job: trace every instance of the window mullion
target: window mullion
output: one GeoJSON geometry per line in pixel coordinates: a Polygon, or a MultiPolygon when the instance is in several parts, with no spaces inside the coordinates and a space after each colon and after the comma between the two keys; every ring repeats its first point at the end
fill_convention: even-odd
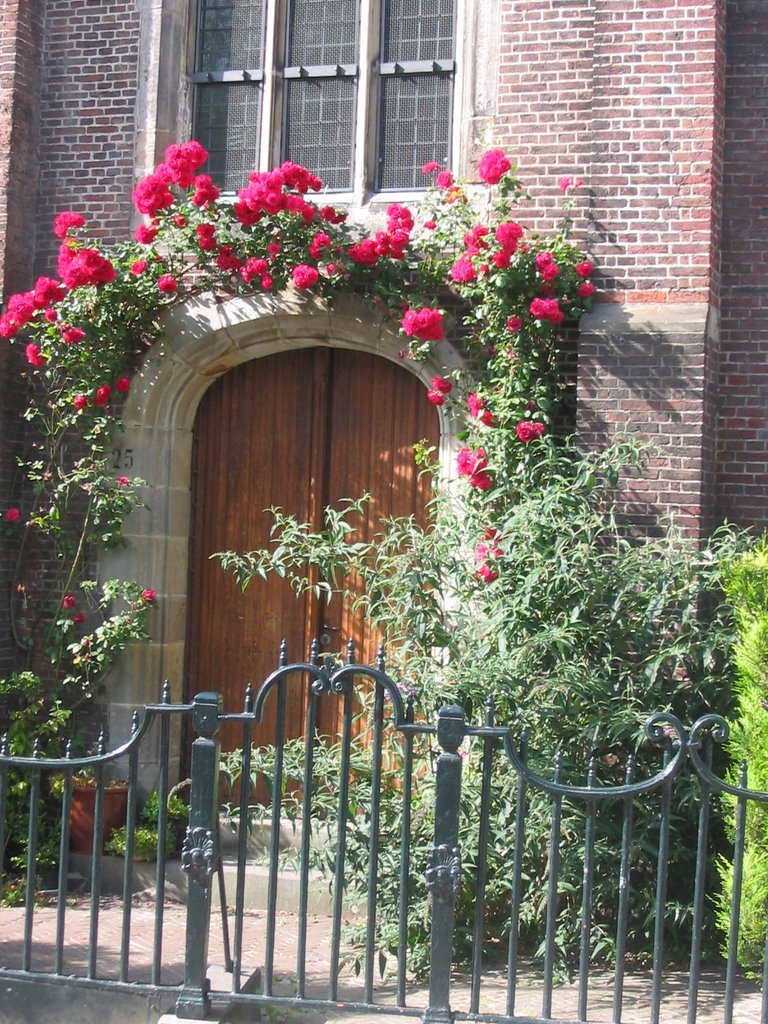
{"type": "Polygon", "coordinates": [[[378,0],[359,0],[360,29],[359,44],[359,62],[360,70],[358,84],[353,183],[354,199],[363,203],[375,177],[375,148],[377,85],[372,70],[379,58],[379,41],[380,9],[378,0]]]}
{"type": "Polygon", "coordinates": [[[266,21],[264,67],[265,71],[262,100],[262,129],[259,153],[259,167],[271,167],[275,159],[274,141],[279,135],[278,129],[282,122],[282,114],[281,110],[282,94],[277,88],[277,68],[281,62],[282,38],[281,28],[285,20],[284,5],[287,0],[266,0],[265,22],[266,21]]]}

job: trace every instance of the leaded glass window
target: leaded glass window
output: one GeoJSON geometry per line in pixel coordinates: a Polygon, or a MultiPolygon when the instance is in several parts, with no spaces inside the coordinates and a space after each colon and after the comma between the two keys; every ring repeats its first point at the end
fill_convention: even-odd
{"type": "Polygon", "coordinates": [[[347,192],[364,180],[366,189],[405,190],[424,187],[421,165],[430,160],[449,162],[454,72],[455,0],[199,0],[194,93],[194,134],[210,153],[207,171],[227,192],[240,189],[263,153],[304,164],[320,176],[328,189],[347,192]]]}

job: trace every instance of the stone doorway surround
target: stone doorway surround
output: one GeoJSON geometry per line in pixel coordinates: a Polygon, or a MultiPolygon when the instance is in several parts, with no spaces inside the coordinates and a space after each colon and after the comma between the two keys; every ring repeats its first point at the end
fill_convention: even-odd
{"type": "MultiPolygon", "coordinates": [[[[428,387],[432,377],[459,365],[461,359],[448,341],[434,347],[432,355],[424,364],[401,358],[406,342],[393,323],[377,318],[365,301],[349,295],[339,296],[331,310],[322,300],[306,298],[291,291],[277,295],[217,297],[209,293],[197,295],[169,310],[159,337],[133,381],[123,414],[125,430],[113,439],[113,465],[147,482],[141,493],[147,507],[132,514],[124,528],[125,545],[100,556],[99,578],[132,578],[157,592],[157,608],[149,615],[150,642],[130,645],[108,677],[105,696],[111,746],[129,737],[133,709],[159,700],[164,679],[171,683],[171,700],[181,700],[184,668],[191,492],[192,431],[197,408],[206,390],[218,378],[241,363],[290,349],[327,345],[359,350],[401,363],[428,387]]],[[[456,429],[440,409],[440,458],[447,466],[455,443],[456,429]]],[[[155,778],[150,754],[143,767],[144,782],[151,787],[155,778]]],[[[174,736],[174,751],[180,751],[180,739],[174,736]]]]}

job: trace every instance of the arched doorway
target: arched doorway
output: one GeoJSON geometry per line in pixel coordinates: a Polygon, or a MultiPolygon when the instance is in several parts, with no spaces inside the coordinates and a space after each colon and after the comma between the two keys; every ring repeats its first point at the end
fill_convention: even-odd
{"type": "MultiPolygon", "coordinates": [[[[241,364],[217,380],[203,396],[194,423],[191,533],[185,680],[186,697],[205,689],[223,693],[227,711],[241,708],[246,683],[257,685],[276,667],[280,641],[287,639],[289,660],[304,660],[311,639],[325,634],[336,652],[352,637],[364,661],[373,658],[377,641],[364,619],[336,601],[329,606],[307,595],[298,600],[283,579],[255,580],[244,595],[210,555],[220,550],[248,550],[268,545],[272,518],[266,510],[275,505],[318,528],[324,506],[370,493],[364,536],[374,535],[383,516],[422,514],[430,495],[429,478],[419,475],[413,460],[413,444],[423,440],[437,448],[440,428],[435,408],[427,401],[423,383],[401,365],[367,352],[316,346],[284,352],[241,364]]],[[[305,695],[293,688],[289,696],[288,735],[300,733],[305,695]]],[[[318,721],[320,732],[335,733],[336,721],[318,721]]],[[[266,720],[264,740],[271,736],[272,724],[266,720]]],[[[335,703],[325,702],[326,715],[334,713],[335,703]]]]}

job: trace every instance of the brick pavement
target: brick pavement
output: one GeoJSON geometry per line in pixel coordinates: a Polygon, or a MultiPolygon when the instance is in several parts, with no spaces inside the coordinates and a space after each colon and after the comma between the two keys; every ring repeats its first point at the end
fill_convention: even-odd
{"type": "MultiPolygon", "coordinates": [[[[129,980],[150,981],[156,905],[150,898],[136,897],[132,903],[129,980]]],[[[120,897],[105,897],[100,901],[97,976],[118,978],[123,910],[120,897]]],[[[186,908],[182,904],[168,901],[163,907],[162,984],[178,984],[182,981],[186,908]]],[[[64,974],[86,974],[90,907],[87,897],[70,900],[66,911],[64,974]]],[[[308,995],[324,999],[331,937],[330,917],[315,914],[310,920],[308,930],[308,995]]],[[[56,921],[56,906],[41,906],[34,911],[32,971],[53,970],[56,921]]],[[[276,960],[279,983],[284,993],[290,994],[295,970],[296,915],[281,912],[277,917],[276,960]]],[[[24,908],[0,908],[0,965],[8,967],[21,967],[24,908]]],[[[712,1024],[723,1019],[723,972],[719,967],[704,969],[698,1008],[698,1024],[712,1024]]],[[[624,1024],[644,1023],[649,1017],[650,973],[636,970],[626,977],[624,1024]]],[[[264,957],[265,913],[255,910],[246,914],[243,941],[243,968],[246,976],[261,966],[264,957]]],[[[683,972],[666,975],[663,990],[662,1020],[678,1023],[686,1013],[688,978],[683,972]]],[[[590,981],[589,1021],[611,1020],[613,974],[598,971],[590,981]]],[[[541,1013],[540,970],[529,967],[521,971],[515,1010],[519,1017],[541,1013]]],[[[506,983],[501,972],[484,971],[480,1011],[491,1013],[504,1013],[506,983]]],[[[754,984],[739,982],[734,1020],[738,1024],[757,1024],[760,1020],[760,996],[754,984]]],[[[222,969],[224,959],[220,918],[213,914],[209,955],[214,988],[228,990],[231,981],[222,969]]],[[[576,1020],[577,986],[560,984],[554,991],[553,1016],[576,1020]]],[[[362,982],[349,962],[340,978],[340,999],[361,1000],[362,982]]],[[[469,1010],[469,992],[465,977],[457,974],[453,995],[454,1010],[469,1010]]],[[[377,1002],[394,1002],[392,980],[387,978],[377,983],[377,1002]]],[[[425,1006],[426,989],[415,986],[408,998],[409,1005],[425,1006]]],[[[308,1024],[317,1024],[332,1017],[325,1011],[302,1014],[308,1024]]],[[[358,1024],[374,1018],[357,1016],[358,1024]]]]}

